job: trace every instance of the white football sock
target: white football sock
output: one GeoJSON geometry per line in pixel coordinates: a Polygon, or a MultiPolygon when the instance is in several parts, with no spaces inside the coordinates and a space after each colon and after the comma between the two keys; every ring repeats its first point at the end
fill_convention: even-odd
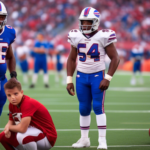
{"type": "Polygon", "coordinates": [[[80,124],[81,134],[81,138],[88,138],[89,129],[91,120],[91,116],[90,115],[88,116],[81,116],[80,114],[80,124]]]}
{"type": "Polygon", "coordinates": [[[65,85],[66,83],[66,74],[65,70],[62,70],[61,72],[62,80],[62,84],[65,85]]]}
{"type": "Polygon", "coordinates": [[[106,137],[106,115],[104,114],[99,114],[101,115],[96,115],[97,127],[98,127],[99,137],[106,137]]]}
{"type": "Polygon", "coordinates": [[[32,79],[32,84],[35,84],[37,82],[38,74],[34,73],[32,79]]]}
{"type": "Polygon", "coordinates": [[[56,72],[55,78],[55,82],[59,82],[60,74],[59,72],[56,72]]]}
{"type": "Polygon", "coordinates": [[[48,84],[48,74],[44,74],[44,77],[43,78],[44,84],[48,84]]]}
{"type": "Polygon", "coordinates": [[[24,73],[23,76],[23,81],[24,83],[28,83],[28,77],[26,73],[24,73]]]}

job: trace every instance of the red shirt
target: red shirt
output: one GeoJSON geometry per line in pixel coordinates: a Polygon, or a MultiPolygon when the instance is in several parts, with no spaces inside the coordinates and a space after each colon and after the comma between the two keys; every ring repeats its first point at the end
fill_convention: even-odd
{"type": "Polygon", "coordinates": [[[31,120],[30,125],[36,128],[37,128],[43,132],[48,139],[52,147],[53,145],[54,147],[55,142],[57,138],[57,133],[54,124],[50,115],[48,111],[45,106],[36,100],[24,95],[21,102],[20,107],[13,105],[10,102],[9,106],[9,110],[10,112],[9,116],[9,120],[13,120],[15,123],[16,124],[20,123],[21,119],[22,118],[31,116],[31,120]]]}

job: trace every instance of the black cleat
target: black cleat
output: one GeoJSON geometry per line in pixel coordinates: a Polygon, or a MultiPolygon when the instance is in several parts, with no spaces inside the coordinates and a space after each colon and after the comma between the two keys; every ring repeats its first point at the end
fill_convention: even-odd
{"type": "Polygon", "coordinates": [[[49,88],[49,85],[47,84],[45,84],[45,88],[49,88]]]}
{"type": "Polygon", "coordinates": [[[36,86],[33,84],[31,84],[29,88],[34,88],[36,86]]]}

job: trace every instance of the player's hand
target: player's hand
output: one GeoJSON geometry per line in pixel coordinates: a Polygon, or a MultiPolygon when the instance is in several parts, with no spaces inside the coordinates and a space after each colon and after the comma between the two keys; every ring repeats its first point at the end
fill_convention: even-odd
{"type": "Polygon", "coordinates": [[[10,138],[11,134],[11,132],[9,130],[9,126],[6,126],[4,129],[5,136],[6,138],[10,138]]]}
{"type": "Polygon", "coordinates": [[[5,137],[8,138],[12,137],[11,136],[11,132],[9,130],[6,134],[5,132],[5,137]]]}
{"type": "Polygon", "coordinates": [[[69,94],[73,96],[75,95],[74,88],[74,87],[73,83],[69,83],[69,85],[68,83],[66,88],[69,94]]]}
{"type": "Polygon", "coordinates": [[[111,82],[106,79],[103,79],[100,84],[99,89],[101,89],[103,91],[108,89],[110,83],[111,82]]]}

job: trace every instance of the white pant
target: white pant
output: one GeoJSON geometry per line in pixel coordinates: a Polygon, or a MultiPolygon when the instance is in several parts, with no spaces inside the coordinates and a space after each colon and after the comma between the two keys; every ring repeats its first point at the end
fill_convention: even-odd
{"type": "Polygon", "coordinates": [[[17,147],[18,150],[23,150],[24,149],[25,150],[48,150],[52,147],[48,140],[46,136],[41,138],[42,137],[38,136],[42,134],[43,136],[43,132],[36,128],[31,126],[30,125],[25,133],[17,133],[17,139],[20,145],[20,146],[17,147]],[[22,149],[22,146],[24,148],[22,149]],[[35,141],[33,140],[36,139],[35,141]]]}

